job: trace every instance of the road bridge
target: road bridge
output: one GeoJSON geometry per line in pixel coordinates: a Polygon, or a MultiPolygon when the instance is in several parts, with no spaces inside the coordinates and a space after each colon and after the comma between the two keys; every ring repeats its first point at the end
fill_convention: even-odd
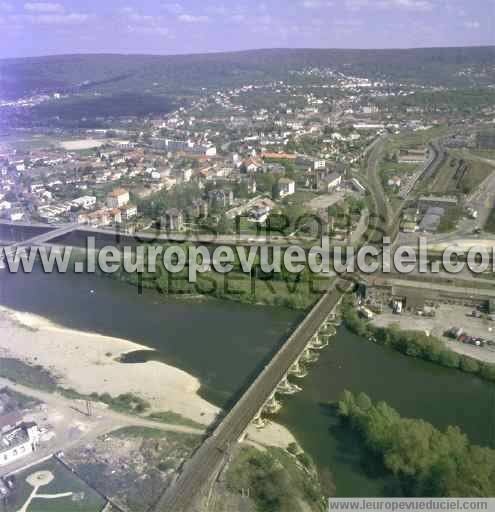
{"type": "Polygon", "coordinates": [[[78,229],[79,225],[77,224],[67,224],[35,236],[23,241],[14,243],[5,247],[0,255],[0,268],[4,265],[5,257],[8,260],[14,258],[14,257],[18,250],[47,243],[54,239],[68,234],[78,229]]]}

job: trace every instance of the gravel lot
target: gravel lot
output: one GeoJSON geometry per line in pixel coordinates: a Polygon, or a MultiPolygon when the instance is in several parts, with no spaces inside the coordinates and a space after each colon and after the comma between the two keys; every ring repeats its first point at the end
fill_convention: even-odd
{"type": "Polygon", "coordinates": [[[382,314],[375,317],[374,324],[378,326],[388,326],[392,324],[399,324],[402,329],[407,330],[416,330],[425,331],[444,340],[447,346],[458,353],[468,355],[479,360],[488,362],[495,363],[495,347],[478,347],[451,340],[443,336],[444,332],[451,327],[462,327],[468,335],[477,336],[495,340],[495,323],[487,320],[471,317],[472,309],[460,306],[446,305],[441,305],[436,310],[436,316],[433,318],[427,318],[411,314],[405,314],[397,315],[388,310],[382,314]]]}

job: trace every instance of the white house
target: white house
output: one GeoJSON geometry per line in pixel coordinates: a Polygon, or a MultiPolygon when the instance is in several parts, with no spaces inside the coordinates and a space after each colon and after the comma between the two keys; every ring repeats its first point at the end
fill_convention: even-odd
{"type": "Polygon", "coordinates": [[[0,438],[0,466],[6,466],[34,452],[38,444],[39,444],[40,434],[38,427],[35,423],[24,423],[19,426],[2,434],[0,438]]]}
{"type": "Polygon", "coordinates": [[[335,189],[341,185],[342,180],[342,176],[335,172],[334,172],[322,178],[322,183],[321,185],[324,190],[328,192],[335,190],[335,189]]]}
{"type": "Polygon", "coordinates": [[[137,207],[134,205],[130,205],[130,204],[125,207],[121,209],[122,219],[126,221],[136,217],[138,213],[137,207]]]}
{"type": "Polygon", "coordinates": [[[193,171],[191,168],[189,168],[181,171],[182,182],[187,183],[191,180],[192,177],[193,171]]]}
{"type": "Polygon", "coordinates": [[[74,206],[79,207],[86,209],[90,209],[94,207],[96,204],[96,197],[94,196],[82,196],[78,198],[73,200],[72,203],[74,206]]]}
{"type": "Polygon", "coordinates": [[[21,210],[15,209],[11,211],[10,215],[10,219],[12,222],[16,222],[21,221],[24,217],[24,212],[21,210]]]}
{"type": "Polygon", "coordinates": [[[280,198],[282,198],[291,195],[295,193],[295,181],[291,179],[285,178],[281,178],[278,183],[278,194],[280,198]]]}
{"type": "Polygon", "coordinates": [[[107,204],[109,208],[121,208],[129,202],[130,198],[129,193],[126,189],[119,188],[112,191],[107,197],[107,204]]]}

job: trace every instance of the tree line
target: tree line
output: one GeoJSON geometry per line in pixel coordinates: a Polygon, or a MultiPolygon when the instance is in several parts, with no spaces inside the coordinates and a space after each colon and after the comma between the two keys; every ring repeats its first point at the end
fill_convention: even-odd
{"type": "Polygon", "coordinates": [[[448,427],[444,433],[424,420],[403,418],[385,402],[373,403],[369,397],[362,393],[355,396],[347,390],[338,405],[338,414],[360,433],[368,449],[381,459],[386,470],[392,474],[397,485],[396,494],[415,497],[488,497],[495,496],[495,450],[470,444],[466,435],[462,433],[458,427],[448,427]]]}
{"type": "Polygon", "coordinates": [[[357,335],[373,339],[376,343],[393,348],[408,356],[419,358],[450,368],[458,369],[464,372],[476,375],[488,381],[495,382],[495,364],[479,361],[473,358],[459,354],[447,348],[440,339],[419,331],[402,331],[397,324],[386,327],[378,327],[361,318],[351,302],[343,304],[343,317],[346,327],[357,335]]]}

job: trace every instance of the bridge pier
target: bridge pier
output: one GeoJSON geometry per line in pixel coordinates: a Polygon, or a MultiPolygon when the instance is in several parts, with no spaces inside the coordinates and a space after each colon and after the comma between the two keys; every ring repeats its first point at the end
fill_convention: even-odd
{"type": "Polygon", "coordinates": [[[278,401],[277,401],[275,397],[275,393],[274,393],[265,404],[263,408],[263,412],[267,413],[265,414],[273,415],[279,412],[282,406],[282,404],[278,401]]]}
{"type": "Polygon", "coordinates": [[[308,373],[306,369],[303,365],[301,365],[299,358],[291,367],[289,370],[289,375],[293,376],[296,378],[302,379],[302,378],[306,377],[308,373]]]}
{"type": "Polygon", "coordinates": [[[261,413],[261,411],[260,410],[253,420],[253,422],[252,422],[256,429],[260,430],[266,427],[267,423],[268,423],[267,420],[263,419],[261,413]]]}
{"type": "Polygon", "coordinates": [[[325,334],[319,333],[317,333],[311,340],[308,345],[308,348],[319,351],[319,350],[323,350],[325,348],[329,345],[329,341],[328,340],[329,336],[325,334]]]}
{"type": "Polygon", "coordinates": [[[287,374],[277,387],[276,390],[277,393],[285,395],[291,395],[299,392],[303,389],[296,385],[291,383],[288,379],[288,378],[287,374]]]}
{"type": "Polygon", "coordinates": [[[319,355],[311,350],[311,349],[307,347],[304,351],[302,355],[300,360],[304,363],[306,364],[310,364],[315,362],[319,359],[319,355]]]}

